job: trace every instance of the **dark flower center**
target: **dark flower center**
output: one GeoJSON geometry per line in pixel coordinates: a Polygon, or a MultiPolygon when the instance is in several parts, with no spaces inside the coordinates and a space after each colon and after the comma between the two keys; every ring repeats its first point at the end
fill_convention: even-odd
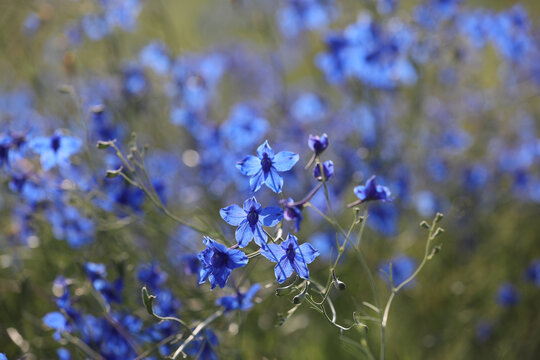
{"type": "Polygon", "coordinates": [[[287,247],[286,254],[287,258],[291,263],[293,262],[295,258],[295,253],[294,246],[295,245],[291,244],[287,247]]]}
{"type": "Polygon", "coordinates": [[[257,224],[258,220],[258,213],[254,206],[253,205],[247,215],[247,219],[250,225],[253,226],[257,224]]]}
{"type": "Polygon", "coordinates": [[[221,267],[225,266],[228,260],[228,255],[222,252],[219,252],[215,251],[212,257],[212,266],[215,267],[221,267]]]}
{"type": "Polygon", "coordinates": [[[261,160],[261,165],[263,172],[267,173],[268,172],[269,172],[272,166],[272,160],[269,158],[267,154],[264,154],[262,159],[261,160]]]}
{"type": "Polygon", "coordinates": [[[55,135],[55,136],[52,137],[51,142],[51,146],[54,152],[57,152],[60,146],[60,137],[55,135]]]}

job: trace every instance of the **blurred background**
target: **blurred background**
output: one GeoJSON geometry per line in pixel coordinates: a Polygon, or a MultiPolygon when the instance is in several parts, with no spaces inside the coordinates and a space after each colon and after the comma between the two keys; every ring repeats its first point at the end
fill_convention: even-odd
{"type": "MultiPolygon", "coordinates": [[[[350,1],[176,0],[100,0],[0,1],[0,159],[2,187],[0,205],[0,350],[11,359],[55,359],[59,346],[69,350],[73,359],[89,357],[74,344],[56,339],[41,319],[58,307],[54,284],[58,274],[70,279],[73,304],[80,312],[99,317],[103,310],[94,299],[85,262],[105,263],[109,280],[122,279],[121,299],[113,304],[116,312],[135,316],[143,323],[134,332],[147,349],[159,341],[145,332],[155,324],[140,302],[141,266],[155,262],[167,273],[166,288],[179,300],[172,311],[187,321],[202,320],[213,311],[216,298],[234,291],[198,286],[193,256],[203,249],[202,236],[164,216],[141,192],[119,179],[105,179],[105,172],[121,165],[112,150],[96,150],[96,141],[114,139],[127,154],[134,131],[138,145],[149,144],[145,164],[157,194],[172,212],[211,230],[223,232],[232,245],[235,231],[219,217],[219,208],[243,202],[250,194],[247,181],[234,166],[267,138],[275,151],[289,150],[300,154],[300,162],[284,178],[284,198],[301,199],[318,183],[304,167],[311,156],[307,135],[327,133],[331,143],[322,160],[334,160],[335,174],[328,185],[337,221],[347,228],[354,216],[345,206],[356,199],[352,190],[373,175],[393,193],[394,202],[371,205],[362,245],[382,298],[390,296],[389,286],[379,269],[390,260],[405,255],[417,265],[423,257],[426,233],[418,224],[443,211],[442,250],[395,300],[388,325],[388,359],[536,359],[540,351],[540,253],[539,234],[540,170],[540,64],[539,1],[379,0],[350,1]],[[52,135],[57,129],[84,142],[79,152],[70,157],[70,165],[49,170],[40,165],[40,153],[20,144],[52,135]]],[[[340,339],[340,331],[305,304],[280,326],[280,316],[293,307],[288,297],[276,297],[272,262],[257,258],[235,279],[240,285],[263,284],[253,309],[217,320],[213,327],[220,344],[214,348],[220,359],[290,359],[364,358],[357,349],[340,339]]],[[[351,250],[338,265],[338,275],[348,290],[332,294],[340,323],[350,324],[362,301],[372,301],[367,278],[351,250]]],[[[326,281],[336,234],[318,214],[306,208],[298,238],[314,245],[323,254],[309,266],[312,278],[326,281]]],[[[365,338],[377,354],[379,343],[377,324],[366,334],[354,329],[343,335],[358,341],[365,338]]],[[[255,195],[264,206],[279,206],[279,198],[265,188],[255,195]]],[[[86,344],[108,359],[136,358],[120,353],[107,353],[97,341],[86,344]]],[[[322,192],[310,202],[328,212],[322,192]]],[[[294,225],[288,222],[283,230],[294,232],[294,225]]]]}

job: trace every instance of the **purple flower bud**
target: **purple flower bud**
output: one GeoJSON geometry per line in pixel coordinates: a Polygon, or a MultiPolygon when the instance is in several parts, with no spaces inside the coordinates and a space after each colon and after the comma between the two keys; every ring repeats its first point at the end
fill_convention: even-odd
{"type": "Polygon", "coordinates": [[[328,135],[325,133],[320,136],[315,136],[311,135],[309,136],[308,145],[312,151],[314,151],[315,155],[318,155],[322,153],[328,146],[328,135]]]}
{"type": "MultiPolygon", "coordinates": [[[[325,181],[328,181],[334,174],[334,165],[332,161],[328,160],[323,163],[322,166],[324,174],[325,181]]],[[[314,177],[319,181],[322,181],[322,179],[320,167],[317,163],[314,168],[313,173],[314,177]]]]}

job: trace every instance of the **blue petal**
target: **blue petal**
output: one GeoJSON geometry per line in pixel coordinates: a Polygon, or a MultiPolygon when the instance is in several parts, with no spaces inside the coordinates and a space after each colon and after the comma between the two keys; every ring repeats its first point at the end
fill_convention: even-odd
{"type": "Polygon", "coordinates": [[[287,151],[283,151],[278,153],[275,157],[273,161],[273,165],[276,169],[276,170],[281,172],[290,170],[298,161],[299,159],[299,155],[292,152],[287,151]]]}
{"type": "Polygon", "coordinates": [[[267,186],[273,191],[276,193],[280,193],[282,190],[283,183],[283,179],[281,176],[274,167],[271,167],[269,172],[264,174],[264,181],[267,186]]]}
{"type": "Polygon", "coordinates": [[[235,237],[237,241],[240,248],[242,248],[248,245],[251,240],[252,240],[254,235],[249,223],[246,219],[241,224],[237,229],[235,233],[235,237]]]}
{"type": "Polygon", "coordinates": [[[309,279],[309,271],[307,265],[302,259],[301,257],[295,257],[294,261],[292,262],[292,266],[299,276],[300,277],[307,280],[309,279]]]}
{"type": "Polygon", "coordinates": [[[28,147],[33,151],[38,154],[40,154],[47,150],[51,149],[51,142],[50,138],[43,137],[39,137],[30,141],[28,147]]]}
{"type": "Polygon", "coordinates": [[[278,282],[279,283],[283,283],[286,279],[292,275],[293,271],[293,267],[292,267],[290,262],[285,255],[276,265],[274,269],[276,278],[278,282]]]}
{"type": "Polygon", "coordinates": [[[58,164],[58,160],[55,152],[51,150],[45,150],[45,151],[41,153],[40,162],[41,160],[42,168],[46,171],[51,169],[58,164]]]}
{"type": "Polygon", "coordinates": [[[231,225],[236,226],[241,225],[242,221],[246,220],[246,212],[239,206],[235,204],[230,206],[229,206],[220,210],[220,215],[227,223],[231,225]]]}
{"type": "Polygon", "coordinates": [[[280,246],[276,244],[271,243],[266,245],[260,249],[261,251],[261,255],[262,255],[268,259],[273,262],[279,262],[279,261],[282,257],[286,255],[286,253],[284,249],[280,246]]]}
{"type": "Polygon", "coordinates": [[[81,140],[77,138],[68,136],[62,136],[60,142],[61,152],[66,154],[68,156],[78,152],[82,144],[81,140]]]}
{"type": "Polygon", "coordinates": [[[43,318],[43,323],[47,326],[53,329],[62,331],[65,329],[66,321],[66,320],[63,314],[59,312],[53,312],[46,314],[43,318]]]}
{"type": "Polygon", "coordinates": [[[297,248],[295,249],[295,253],[302,258],[305,263],[308,264],[312,262],[316,257],[320,255],[319,251],[315,249],[312,245],[308,243],[304,243],[297,248]]]}
{"type": "Polygon", "coordinates": [[[258,213],[261,210],[262,206],[257,201],[255,197],[251,197],[245,201],[243,205],[243,209],[245,212],[249,212],[251,209],[251,207],[255,207],[258,213]]]}
{"type": "Polygon", "coordinates": [[[259,220],[262,221],[263,225],[266,226],[274,226],[276,225],[282,220],[283,216],[283,211],[281,208],[275,207],[267,207],[262,210],[259,215],[259,220]]]}
{"type": "Polygon", "coordinates": [[[254,239],[257,244],[261,247],[265,246],[266,243],[268,238],[266,233],[264,232],[260,223],[257,223],[254,229],[252,229],[253,231],[254,239]]]}
{"type": "Polygon", "coordinates": [[[255,192],[258,191],[264,182],[264,178],[262,168],[257,172],[258,173],[254,176],[250,178],[250,188],[251,192],[255,192]]]}
{"type": "Polygon", "coordinates": [[[364,201],[366,198],[365,190],[365,186],[363,185],[359,185],[361,186],[356,186],[353,191],[356,196],[361,200],[364,201]]]}
{"type": "Polygon", "coordinates": [[[265,142],[258,147],[257,152],[258,157],[261,159],[263,158],[264,154],[267,154],[270,159],[273,160],[274,158],[274,153],[272,149],[269,145],[267,139],[265,142]]]}
{"type": "Polygon", "coordinates": [[[258,158],[254,156],[251,155],[246,157],[241,161],[236,164],[236,166],[244,176],[253,176],[257,174],[257,172],[261,170],[261,160],[258,158]]]}
{"type": "Polygon", "coordinates": [[[229,269],[233,269],[245,266],[248,262],[249,260],[247,256],[241,251],[236,249],[231,249],[227,250],[228,257],[227,266],[229,269]]]}

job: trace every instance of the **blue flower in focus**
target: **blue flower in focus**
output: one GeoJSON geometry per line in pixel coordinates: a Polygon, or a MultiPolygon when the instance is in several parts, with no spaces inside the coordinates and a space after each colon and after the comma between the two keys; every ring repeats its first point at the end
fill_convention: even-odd
{"type": "Polygon", "coordinates": [[[214,289],[218,285],[222,288],[224,287],[231,272],[234,269],[245,266],[248,262],[248,258],[242,251],[235,249],[229,249],[225,246],[207,237],[204,237],[204,243],[207,247],[198,256],[202,265],[199,276],[200,276],[199,284],[204,283],[208,279],[211,284],[211,289],[214,289]]]}
{"type": "Polygon", "coordinates": [[[260,290],[261,286],[260,284],[255,284],[245,293],[237,291],[236,295],[232,296],[225,296],[220,298],[216,301],[216,305],[223,306],[226,311],[230,311],[237,310],[246,311],[252,308],[253,304],[251,301],[255,294],[260,290]]]}
{"type": "MultiPolygon", "coordinates": [[[[325,161],[322,165],[324,176],[325,181],[327,181],[334,176],[334,165],[332,161],[328,160],[329,161],[325,161]]],[[[316,164],[313,170],[313,175],[318,181],[322,181],[323,179],[322,175],[321,174],[321,169],[319,165],[320,164],[316,164]]]]}
{"type": "Polygon", "coordinates": [[[526,272],[525,276],[527,280],[532,282],[538,287],[540,287],[540,259],[535,259],[530,265],[527,269],[526,272]]]}
{"type": "Polygon", "coordinates": [[[221,216],[229,225],[238,226],[235,235],[240,248],[246,247],[253,238],[260,247],[265,245],[267,241],[267,234],[263,231],[263,226],[274,226],[278,224],[283,217],[283,209],[276,207],[267,207],[263,209],[261,205],[257,202],[255,197],[251,197],[245,201],[242,208],[237,205],[232,205],[220,210],[221,216]]]}
{"type": "Polygon", "coordinates": [[[519,302],[519,294],[517,290],[513,284],[509,283],[504,283],[498,289],[496,298],[499,305],[506,308],[511,307],[515,305],[519,302]]]}
{"type": "Polygon", "coordinates": [[[74,154],[78,152],[82,144],[80,139],[73,137],[62,135],[60,131],[56,131],[52,137],[37,137],[29,142],[29,146],[31,150],[40,155],[40,160],[44,170],[49,170],[56,166],[65,167],[69,166],[69,158],[74,154]]]}
{"type": "Polygon", "coordinates": [[[308,280],[309,278],[309,271],[307,265],[311,263],[316,257],[320,255],[319,251],[313,248],[309,243],[299,244],[296,236],[289,234],[288,235],[287,239],[279,245],[271,243],[266,245],[264,248],[261,248],[261,255],[262,255],[271,261],[277,263],[275,267],[275,275],[278,283],[282,283],[296,271],[299,277],[308,280]]]}
{"type": "MultiPolygon", "coordinates": [[[[390,263],[392,266],[392,278],[393,282],[392,286],[397,287],[410,277],[416,269],[416,265],[414,260],[410,257],[405,255],[401,255],[396,257],[395,257],[385,264],[381,266],[380,271],[382,271],[385,280],[389,280],[390,274],[390,263]]],[[[412,282],[408,284],[405,286],[410,286],[412,282]]]]}
{"type": "Polygon", "coordinates": [[[299,155],[288,151],[282,151],[275,155],[271,147],[269,145],[267,140],[257,148],[257,157],[251,155],[246,157],[236,165],[243,175],[250,177],[250,187],[252,192],[258,191],[263,183],[276,193],[282,192],[283,179],[278,172],[282,172],[290,170],[296,163],[299,159],[299,155]]]}
{"type": "Polygon", "coordinates": [[[361,185],[354,188],[354,193],[359,199],[361,203],[369,201],[391,201],[391,192],[387,187],[375,184],[375,176],[372,176],[367,180],[365,185],[361,185]]]}
{"type": "Polygon", "coordinates": [[[309,148],[317,155],[321,154],[328,146],[329,144],[328,140],[328,136],[325,132],[320,136],[315,136],[310,134],[309,136],[308,143],[309,148]]]}

